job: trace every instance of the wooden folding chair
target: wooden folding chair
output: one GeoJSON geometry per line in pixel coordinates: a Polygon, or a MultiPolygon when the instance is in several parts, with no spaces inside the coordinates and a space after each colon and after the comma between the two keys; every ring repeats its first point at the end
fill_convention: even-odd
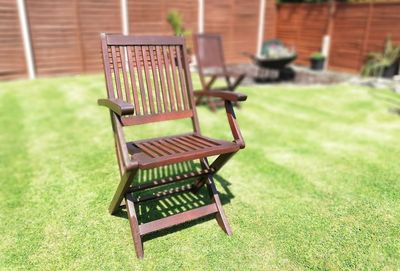
{"type": "Polygon", "coordinates": [[[208,95],[224,99],[226,111],[233,138],[232,142],[205,137],[201,134],[194,101],[191,76],[188,65],[184,38],[178,37],[130,36],[101,34],[103,59],[108,99],[98,99],[99,105],[109,108],[115,141],[116,152],[121,178],[109,208],[110,213],[115,214],[124,199],[126,206],[137,257],[143,258],[142,236],[157,231],[194,219],[214,214],[219,225],[230,236],[231,229],[225,216],[213,177],[236,152],[245,146],[231,103],[246,100],[246,95],[224,91],[209,91],[208,95]],[[197,193],[202,186],[206,186],[212,203],[207,205],[149,222],[139,224],[137,207],[142,201],[155,200],[180,192],[190,192],[197,193]],[[190,118],[192,122],[193,132],[171,136],[126,142],[123,127],[184,118],[190,118]],[[135,183],[135,176],[140,172],[186,161],[200,161],[201,169],[195,171],[141,183],[135,183]],[[159,186],[163,186],[194,178],[190,184],[165,191],[142,196],[143,192],[159,186]],[[218,156],[210,165],[206,157],[218,156]]]}
{"type": "Polygon", "coordinates": [[[217,34],[203,33],[205,34],[196,34],[193,36],[194,42],[194,48],[198,67],[198,71],[202,87],[201,91],[195,91],[195,96],[197,97],[196,104],[200,104],[204,97],[207,97],[207,102],[211,109],[215,111],[216,105],[213,99],[203,92],[215,90],[221,90],[234,91],[239,85],[245,77],[246,73],[240,73],[232,71],[228,71],[225,62],[221,36],[217,34]],[[212,87],[215,82],[219,78],[224,78],[226,82],[226,86],[220,87],[212,87]],[[207,81],[206,77],[211,78],[207,81]]]}

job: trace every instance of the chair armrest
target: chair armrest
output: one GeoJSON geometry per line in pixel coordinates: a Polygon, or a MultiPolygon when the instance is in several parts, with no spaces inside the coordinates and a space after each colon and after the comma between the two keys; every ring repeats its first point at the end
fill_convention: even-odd
{"type": "Polygon", "coordinates": [[[221,98],[224,100],[230,101],[233,102],[244,101],[247,99],[247,95],[240,93],[229,91],[218,91],[210,90],[208,91],[195,91],[194,94],[196,96],[204,96],[221,98]]]}
{"type": "Polygon", "coordinates": [[[134,109],[133,105],[122,100],[118,99],[99,99],[98,101],[98,105],[107,107],[108,108],[115,113],[120,116],[127,115],[131,115],[134,113],[134,109]]]}
{"type": "Polygon", "coordinates": [[[235,113],[231,102],[226,100],[225,103],[225,108],[229,124],[234,141],[235,142],[239,145],[241,149],[245,148],[245,142],[240,130],[239,126],[237,122],[235,113]]]}

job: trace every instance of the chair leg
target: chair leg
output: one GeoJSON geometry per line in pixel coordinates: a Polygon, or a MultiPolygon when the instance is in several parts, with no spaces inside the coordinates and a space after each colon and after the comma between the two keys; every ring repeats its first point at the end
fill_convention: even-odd
{"type": "MultiPolygon", "coordinates": [[[[197,193],[204,184],[206,184],[210,197],[216,206],[218,211],[216,214],[216,219],[220,227],[224,230],[227,235],[232,235],[232,231],[230,227],[227,219],[224,212],[220,199],[219,194],[216,188],[214,180],[212,174],[210,174],[196,181],[192,190],[193,193],[197,193]]],[[[235,154],[233,153],[229,154],[225,154],[220,156],[211,164],[217,166],[216,170],[218,170],[235,154]]],[[[210,168],[207,157],[199,160],[203,169],[208,169],[210,168]]]]}
{"type": "Polygon", "coordinates": [[[137,170],[133,170],[135,171],[124,172],[126,173],[121,177],[121,180],[115,193],[109,207],[109,213],[114,214],[119,207],[124,197],[127,190],[131,184],[133,179],[137,172],[137,170]]]}
{"type": "Polygon", "coordinates": [[[225,214],[220,199],[219,194],[217,190],[212,176],[210,175],[208,178],[207,185],[208,191],[211,198],[217,208],[216,219],[219,225],[229,237],[232,235],[232,231],[225,214]]]}
{"type": "Polygon", "coordinates": [[[135,207],[133,199],[131,194],[127,193],[125,197],[126,204],[131,231],[135,248],[136,254],[139,259],[143,259],[144,256],[143,245],[141,238],[137,216],[135,207]]]}

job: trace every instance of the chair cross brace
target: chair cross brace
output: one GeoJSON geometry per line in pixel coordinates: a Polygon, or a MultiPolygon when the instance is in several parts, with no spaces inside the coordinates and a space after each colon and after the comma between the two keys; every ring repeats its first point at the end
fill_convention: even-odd
{"type": "MultiPolygon", "coordinates": [[[[218,224],[224,231],[227,235],[232,235],[232,231],[230,227],[227,219],[223,210],[219,195],[212,176],[234,155],[232,154],[228,155],[220,155],[213,164],[218,168],[211,168],[206,158],[200,159],[203,170],[199,171],[178,175],[145,183],[145,184],[128,187],[124,197],[130,223],[131,230],[136,252],[137,258],[143,258],[144,254],[142,240],[142,236],[186,222],[206,216],[214,214],[218,224]],[[212,203],[170,216],[145,223],[139,224],[138,215],[136,206],[140,203],[152,200],[158,200],[179,193],[190,191],[196,194],[203,185],[207,187],[209,196],[212,203]],[[134,192],[144,191],[156,187],[166,185],[171,183],[185,180],[194,177],[200,177],[193,183],[151,194],[137,197],[133,196],[134,192]]],[[[127,177],[128,181],[134,177],[127,177]]]]}

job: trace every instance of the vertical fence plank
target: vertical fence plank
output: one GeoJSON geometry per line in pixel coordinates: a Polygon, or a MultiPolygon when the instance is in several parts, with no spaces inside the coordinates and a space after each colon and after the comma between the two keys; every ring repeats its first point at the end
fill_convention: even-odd
{"type": "Polygon", "coordinates": [[[17,2],[8,0],[0,0],[1,11],[0,16],[0,26],[4,26],[0,28],[0,55],[1,59],[0,64],[0,80],[8,80],[27,76],[27,69],[24,51],[24,44],[21,37],[22,31],[19,19],[17,2]]]}

